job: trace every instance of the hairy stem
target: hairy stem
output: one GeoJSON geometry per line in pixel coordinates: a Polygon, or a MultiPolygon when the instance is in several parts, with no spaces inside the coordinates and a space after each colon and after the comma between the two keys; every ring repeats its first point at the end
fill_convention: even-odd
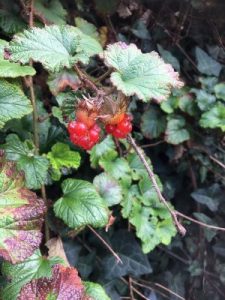
{"type": "Polygon", "coordinates": [[[181,235],[185,235],[186,231],[186,230],[183,226],[178,220],[176,211],[172,210],[165,198],[163,196],[157,183],[154,173],[149,166],[146,159],[145,160],[145,155],[142,149],[138,146],[137,145],[131,135],[128,135],[127,139],[130,144],[133,148],[139,157],[143,164],[154,187],[156,191],[160,201],[163,203],[170,213],[173,219],[174,224],[177,228],[181,235]]]}
{"type": "MultiPolygon", "coordinates": [[[[31,102],[33,110],[33,132],[34,136],[35,154],[38,155],[39,153],[39,138],[38,121],[39,123],[38,117],[38,113],[36,103],[36,99],[34,89],[33,81],[33,77],[29,75],[29,86],[31,102]]],[[[29,27],[33,27],[34,23],[34,15],[33,10],[34,12],[34,0],[31,0],[30,5],[29,23],[29,27]]],[[[45,240],[48,241],[50,237],[50,233],[49,228],[47,224],[47,216],[45,216],[45,240]]],[[[41,191],[42,197],[45,202],[46,206],[48,207],[48,202],[46,194],[46,190],[44,185],[41,186],[41,191]]],[[[30,66],[33,66],[33,62],[31,61],[29,62],[30,66]]]]}

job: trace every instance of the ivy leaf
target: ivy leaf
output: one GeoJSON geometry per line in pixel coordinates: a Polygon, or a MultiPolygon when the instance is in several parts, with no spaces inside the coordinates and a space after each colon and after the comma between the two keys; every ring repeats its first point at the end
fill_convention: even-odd
{"type": "Polygon", "coordinates": [[[206,205],[212,212],[216,212],[218,209],[219,204],[222,202],[223,198],[223,193],[219,185],[218,184],[214,184],[208,188],[202,189],[198,189],[194,192],[191,195],[192,198],[199,203],[206,205]]]}
{"type": "Polygon", "coordinates": [[[211,57],[204,51],[201,48],[197,47],[196,47],[195,51],[197,62],[197,67],[200,72],[207,75],[213,75],[217,77],[218,77],[223,66],[211,57]]]}
{"type": "Polygon", "coordinates": [[[120,230],[116,234],[112,239],[111,243],[114,250],[119,256],[124,264],[119,264],[112,255],[108,255],[104,258],[102,263],[104,267],[104,271],[106,279],[112,279],[128,275],[135,276],[139,276],[144,274],[148,274],[152,272],[152,269],[149,263],[147,256],[143,254],[143,253],[139,245],[135,239],[133,235],[129,234],[130,233],[124,230],[120,230]]]}
{"type": "Polygon", "coordinates": [[[87,297],[90,297],[90,299],[97,300],[110,300],[110,299],[103,288],[102,287],[102,286],[96,283],[85,281],[87,282],[83,282],[85,287],[85,293],[87,297]]]}
{"type": "Polygon", "coordinates": [[[17,62],[19,61],[23,64],[28,63],[30,59],[43,64],[46,69],[52,72],[57,72],[64,68],[71,68],[76,62],[80,61],[83,63],[88,63],[90,57],[101,52],[102,50],[101,45],[94,39],[84,34],[77,28],[67,25],[63,25],[59,26],[55,25],[51,25],[43,28],[33,28],[25,31],[21,34],[16,35],[13,40],[9,44],[7,50],[10,54],[10,60],[17,62]]]}
{"type": "Polygon", "coordinates": [[[43,277],[47,277],[47,278],[51,277],[52,273],[51,267],[55,264],[61,262],[58,258],[47,259],[41,256],[40,250],[36,250],[33,255],[23,262],[13,265],[8,262],[4,262],[2,268],[2,272],[4,276],[8,279],[6,286],[2,290],[1,296],[5,300],[17,300],[17,297],[22,287],[30,281],[36,279],[43,277]]]}
{"type": "Polygon", "coordinates": [[[22,261],[31,255],[38,248],[42,238],[41,229],[43,221],[43,216],[46,209],[43,200],[37,197],[36,194],[30,191],[24,187],[24,179],[22,174],[17,172],[15,167],[15,163],[11,162],[6,162],[2,155],[0,158],[0,231],[0,254],[4,259],[14,263],[22,261]]]}
{"type": "Polygon", "coordinates": [[[185,123],[185,119],[181,116],[173,116],[173,118],[169,119],[167,126],[166,133],[166,141],[169,143],[176,145],[181,143],[185,141],[190,139],[190,135],[188,131],[185,127],[186,121],[185,123]]]}
{"type": "Polygon", "coordinates": [[[5,80],[1,79],[0,82],[0,128],[2,128],[6,122],[12,119],[17,118],[15,119],[21,118],[25,115],[26,115],[32,112],[32,108],[31,104],[29,100],[24,94],[22,90],[16,85],[10,83],[5,80]]]}
{"type": "Polygon", "coordinates": [[[165,62],[171,64],[175,70],[178,70],[176,71],[180,72],[180,64],[177,58],[173,55],[172,54],[170,51],[163,49],[163,47],[162,46],[158,44],[157,47],[160,54],[163,58],[165,62]]]}
{"type": "Polygon", "coordinates": [[[52,268],[52,278],[44,278],[34,279],[25,285],[21,290],[18,300],[28,300],[26,299],[32,300],[41,299],[46,300],[69,299],[78,300],[85,299],[85,292],[83,284],[80,278],[76,269],[70,267],[66,267],[58,264],[52,268]]]}
{"type": "Polygon", "coordinates": [[[39,17],[40,20],[44,22],[44,24],[53,24],[62,25],[66,23],[66,16],[67,12],[66,11],[63,7],[59,0],[51,0],[46,2],[45,0],[36,0],[34,3],[34,12],[35,16],[39,17]]]}
{"type": "Polygon", "coordinates": [[[6,140],[5,149],[7,159],[17,162],[17,168],[25,173],[26,186],[32,189],[36,189],[40,188],[43,183],[44,183],[47,176],[47,172],[49,164],[49,160],[44,157],[35,154],[34,146],[31,141],[27,140],[23,143],[20,140],[16,134],[12,134],[7,136],[6,140]]]}
{"type": "Polygon", "coordinates": [[[219,128],[223,131],[225,131],[225,106],[221,103],[217,103],[213,108],[206,112],[202,114],[200,121],[200,126],[202,126],[204,128],[219,128]]]}
{"type": "Polygon", "coordinates": [[[223,83],[219,83],[218,85],[217,83],[214,87],[214,90],[217,98],[225,101],[225,84],[223,83]]]}
{"type": "Polygon", "coordinates": [[[60,170],[62,167],[73,168],[77,169],[79,167],[81,158],[79,153],[74,151],[71,151],[69,145],[62,143],[57,143],[51,148],[51,152],[48,153],[47,156],[52,166],[53,170],[61,172],[60,171],[60,170]]]}
{"type": "Polygon", "coordinates": [[[82,18],[78,17],[75,18],[75,23],[78,28],[85,34],[97,40],[99,40],[99,35],[96,27],[91,23],[82,18]]]}
{"type": "Polygon", "coordinates": [[[142,100],[146,102],[153,98],[159,101],[165,100],[169,95],[172,87],[180,88],[183,84],[178,78],[178,73],[174,72],[172,66],[164,63],[157,53],[155,52],[144,54],[133,44],[127,45],[122,42],[118,42],[107,47],[102,56],[106,65],[116,70],[111,75],[111,80],[114,86],[128,96],[137,95],[142,100]]]}
{"type": "Polygon", "coordinates": [[[76,229],[86,225],[91,225],[95,227],[102,227],[106,225],[108,221],[109,216],[109,212],[105,202],[104,201],[97,192],[94,186],[90,182],[82,180],[71,179],[67,179],[62,183],[63,197],[59,198],[54,205],[54,209],[56,216],[60,218],[71,228],[76,229]]]}
{"type": "Polygon", "coordinates": [[[150,110],[146,110],[142,116],[141,121],[141,130],[144,136],[148,138],[156,138],[158,137],[165,131],[166,127],[166,119],[164,115],[159,111],[159,109],[152,106],[148,109],[150,110]]]}
{"type": "Polygon", "coordinates": [[[93,168],[97,168],[99,161],[101,158],[108,157],[109,153],[113,156],[115,157],[117,156],[117,152],[115,150],[115,144],[113,140],[111,135],[108,135],[104,140],[94,146],[90,152],[90,157],[91,165],[93,168]]]}
{"type": "Polygon", "coordinates": [[[105,201],[107,204],[107,206],[112,206],[118,204],[119,204],[122,199],[122,190],[120,186],[117,181],[108,174],[106,173],[101,173],[101,174],[95,177],[93,183],[95,185],[96,189],[100,195],[105,201]]]}

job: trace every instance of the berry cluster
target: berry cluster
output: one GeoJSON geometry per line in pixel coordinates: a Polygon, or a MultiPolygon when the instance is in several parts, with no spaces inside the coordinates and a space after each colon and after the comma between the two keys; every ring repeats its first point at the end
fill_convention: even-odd
{"type": "Polygon", "coordinates": [[[114,137],[122,139],[126,137],[132,130],[132,126],[131,122],[132,118],[130,115],[126,114],[124,114],[124,116],[120,122],[114,125],[111,124],[107,124],[105,127],[107,133],[113,135],[114,137]]]}
{"type": "Polygon", "coordinates": [[[100,128],[96,123],[89,127],[88,125],[78,119],[77,121],[71,121],[68,125],[68,129],[70,136],[70,140],[75,144],[85,149],[85,150],[89,150],[99,141],[101,128],[100,130],[100,128]]]}

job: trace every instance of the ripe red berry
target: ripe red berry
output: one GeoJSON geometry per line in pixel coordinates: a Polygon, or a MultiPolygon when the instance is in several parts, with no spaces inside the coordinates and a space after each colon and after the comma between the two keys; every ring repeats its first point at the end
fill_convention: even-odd
{"type": "Polygon", "coordinates": [[[124,116],[122,120],[118,123],[115,125],[111,125],[107,124],[105,128],[107,133],[112,134],[114,137],[119,138],[126,138],[126,137],[132,130],[132,126],[131,122],[132,118],[130,115],[126,114],[124,114],[124,116]]]}
{"type": "Polygon", "coordinates": [[[100,127],[96,124],[89,128],[86,124],[80,121],[71,121],[68,126],[68,130],[70,134],[70,139],[74,144],[83,148],[86,150],[90,150],[99,140],[100,136],[100,131],[101,131],[100,127]]]}

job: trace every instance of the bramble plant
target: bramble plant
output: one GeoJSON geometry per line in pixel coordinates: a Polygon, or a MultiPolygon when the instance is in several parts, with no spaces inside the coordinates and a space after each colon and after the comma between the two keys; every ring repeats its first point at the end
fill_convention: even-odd
{"type": "Polygon", "coordinates": [[[120,42],[106,44],[94,25],[81,18],[75,18],[75,26],[66,24],[66,11],[58,0],[50,1],[47,6],[42,0],[34,1],[19,1],[26,16],[23,21],[14,20],[13,25],[0,24],[9,37],[13,34],[10,41],[0,40],[0,126],[2,138],[0,158],[0,201],[1,205],[0,254],[3,259],[2,270],[4,281],[1,288],[1,298],[5,300],[46,299],[105,300],[110,299],[101,284],[88,281],[88,271],[82,272],[76,264],[72,264],[62,242],[78,237],[84,248],[89,249],[81,236],[87,228],[111,253],[102,257],[104,264],[114,268],[115,275],[105,274],[111,279],[129,274],[140,275],[150,273],[151,269],[145,255],[161,244],[169,245],[178,232],[183,236],[186,231],[178,217],[186,217],[174,208],[163,196],[163,185],[155,173],[150,159],[139,145],[140,138],[134,128],[138,127],[144,137],[157,138],[164,132],[166,143],[177,145],[189,140],[191,133],[181,112],[200,119],[199,123],[202,128],[218,128],[224,132],[225,107],[217,98],[225,100],[224,84],[217,83],[213,92],[185,87],[171,64],[165,62],[155,50],[144,54],[134,43],[120,42]],[[128,222],[129,232],[122,231],[108,243],[109,236],[117,225],[117,220],[128,222]],[[139,103],[148,103],[147,110],[136,119],[133,106],[139,103]],[[124,249],[123,236],[130,239],[135,250],[124,249]],[[204,93],[211,94],[210,106],[206,105],[204,93]],[[128,263],[129,258],[135,264],[136,274],[128,263]],[[103,228],[107,233],[100,234],[95,230],[103,228]],[[193,103],[194,95],[198,100],[193,103]],[[134,255],[140,256],[139,262],[134,255]],[[131,236],[131,231],[138,237],[131,236]]]}

